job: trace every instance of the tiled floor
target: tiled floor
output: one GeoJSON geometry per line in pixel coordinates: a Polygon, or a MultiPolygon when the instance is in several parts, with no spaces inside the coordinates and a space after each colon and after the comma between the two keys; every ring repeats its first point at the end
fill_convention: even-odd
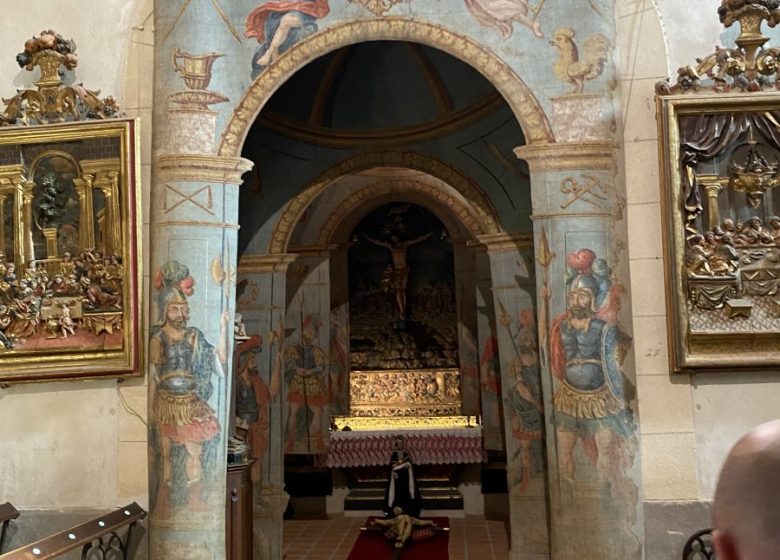
{"type": "MultiPolygon", "coordinates": [[[[366,521],[362,518],[344,517],[338,517],[327,520],[289,520],[284,522],[284,560],[346,560],[359,532],[359,527],[366,521]]],[[[508,556],[508,542],[504,523],[499,521],[488,521],[481,517],[468,517],[464,519],[450,518],[450,560],[506,560],[508,556]]]]}

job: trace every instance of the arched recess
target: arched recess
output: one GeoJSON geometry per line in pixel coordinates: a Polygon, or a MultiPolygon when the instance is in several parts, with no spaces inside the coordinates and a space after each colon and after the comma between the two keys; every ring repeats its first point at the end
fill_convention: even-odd
{"type": "MultiPolygon", "coordinates": [[[[411,169],[425,173],[439,186],[442,192],[431,193],[433,184],[429,182],[428,196],[451,198],[463,220],[476,221],[479,234],[497,234],[503,231],[496,211],[486,194],[468,178],[452,167],[427,155],[411,152],[393,151],[363,154],[346,160],[327,170],[287,203],[277,221],[272,234],[268,252],[272,254],[280,254],[285,252],[296,225],[309,206],[340,177],[378,167],[411,169]]],[[[373,194],[380,194],[375,190],[373,194]]]]}
{"type": "Polygon", "coordinates": [[[549,122],[540,104],[528,86],[510,67],[491,51],[472,39],[436,24],[395,17],[353,21],[333,26],[302,41],[292,47],[254,81],[236,106],[223,132],[218,152],[221,157],[239,157],[245,138],[264,105],[279,87],[306,64],[338,48],[366,41],[393,40],[409,41],[424,44],[453,55],[474,68],[493,84],[507,102],[518,121],[529,145],[540,145],[554,143],[555,139],[549,122]]]}

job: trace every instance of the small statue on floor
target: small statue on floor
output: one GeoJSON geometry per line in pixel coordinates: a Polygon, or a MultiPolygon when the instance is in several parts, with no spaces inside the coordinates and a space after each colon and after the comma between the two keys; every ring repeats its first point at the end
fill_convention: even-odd
{"type": "Polygon", "coordinates": [[[397,506],[393,508],[394,517],[387,519],[373,519],[370,524],[385,527],[385,535],[388,541],[394,541],[395,548],[399,549],[403,547],[412,535],[413,530],[417,527],[425,527],[438,528],[439,526],[431,520],[424,520],[405,514],[401,508],[397,506]]]}

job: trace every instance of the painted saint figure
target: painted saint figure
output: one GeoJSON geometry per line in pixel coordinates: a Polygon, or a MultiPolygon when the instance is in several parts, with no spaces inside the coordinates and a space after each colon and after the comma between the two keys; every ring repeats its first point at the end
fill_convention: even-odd
{"type": "MultiPolygon", "coordinates": [[[[554,398],[559,458],[563,480],[571,485],[575,485],[575,469],[574,450],[578,441],[589,460],[596,466],[600,480],[607,487],[623,480],[626,450],[625,442],[633,435],[635,428],[630,402],[633,398],[634,386],[620,368],[631,339],[616,324],[600,318],[614,315],[596,306],[598,283],[586,274],[579,274],[572,279],[568,286],[567,311],[554,320],[551,333],[551,360],[552,372],[559,382],[554,398]]],[[[615,300],[604,305],[617,306],[615,300]]]]}
{"type": "Polygon", "coordinates": [[[317,31],[316,20],[325,17],[329,12],[328,0],[272,0],[254,9],[247,18],[246,23],[245,35],[249,38],[256,37],[258,42],[258,47],[252,59],[252,78],[258,75],[281,54],[305,37],[317,31]]]}
{"type": "Polygon", "coordinates": [[[419,237],[409,240],[403,241],[396,235],[391,235],[389,241],[377,240],[365,234],[365,238],[373,244],[387,249],[391,252],[392,266],[389,287],[394,292],[399,320],[406,320],[407,296],[407,287],[409,276],[409,269],[407,259],[407,255],[409,247],[426,240],[431,237],[432,231],[428,233],[419,237]]]}
{"type": "Polygon", "coordinates": [[[190,490],[190,499],[199,494],[194,487],[200,482],[204,474],[203,458],[205,445],[220,438],[220,426],[214,411],[208,401],[213,392],[212,377],[223,377],[222,365],[226,361],[228,312],[222,314],[219,344],[217,348],[210,344],[202,331],[187,324],[189,320],[189,304],[186,297],[193,293],[194,282],[187,267],[176,261],[169,261],[156,272],[154,283],[157,294],[159,324],[153,327],[149,345],[150,379],[152,404],[150,429],[154,430],[153,436],[159,441],[162,470],[161,487],[177,490],[183,485],[190,490]],[[180,478],[179,472],[173,472],[174,449],[179,457],[183,449],[186,479],[180,478]]]}
{"type": "Polygon", "coordinates": [[[285,451],[289,453],[297,450],[299,415],[304,415],[307,440],[303,452],[322,451],[326,449],[324,435],[327,425],[323,422],[325,408],[330,400],[325,381],[327,373],[328,361],[327,355],[316,343],[321,322],[313,316],[306,316],[301,327],[301,343],[289,345],[285,351],[285,368],[288,380],[287,393],[288,410],[286,435],[287,439],[285,451]],[[309,412],[311,412],[311,421],[309,421],[309,412]]]}

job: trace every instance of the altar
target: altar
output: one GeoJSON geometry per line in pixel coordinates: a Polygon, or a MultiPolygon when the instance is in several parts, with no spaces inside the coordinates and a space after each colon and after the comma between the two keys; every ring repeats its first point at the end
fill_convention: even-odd
{"type": "Polygon", "coordinates": [[[364,429],[331,432],[331,445],[324,461],[326,467],[343,468],[386,465],[393,449],[393,442],[401,435],[404,439],[404,446],[417,465],[434,464],[457,464],[480,463],[485,460],[481,426],[461,425],[451,426],[435,426],[414,428],[364,429]]]}

